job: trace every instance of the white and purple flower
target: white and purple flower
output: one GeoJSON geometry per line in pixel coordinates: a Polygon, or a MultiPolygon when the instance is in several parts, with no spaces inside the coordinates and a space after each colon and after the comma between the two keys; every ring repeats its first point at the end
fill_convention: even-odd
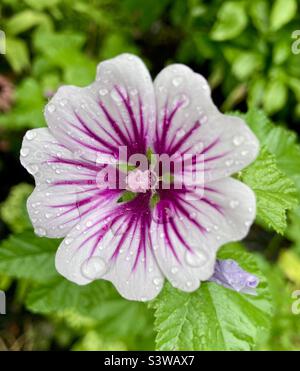
{"type": "Polygon", "coordinates": [[[205,79],[184,65],[170,65],[159,74],[153,83],[146,67],[138,57],[125,54],[99,64],[96,81],[86,88],[62,86],[47,105],[45,111],[48,128],[30,130],[25,135],[21,151],[21,163],[35,178],[36,188],[28,200],[28,211],[37,235],[64,239],[56,253],[56,268],[66,278],[80,285],[87,284],[96,279],[110,280],[125,298],[133,300],[150,300],[160,292],[166,277],[174,287],[190,292],[197,289],[202,281],[213,276],[217,249],[225,243],[242,239],[246,236],[255,217],[255,195],[246,185],[230,177],[252,162],[257,155],[259,146],[255,136],[240,118],[222,115],[212,103],[209,87],[205,79]],[[180,178],[175,165],[165,172],[162,167],[150,168],[150,158],[154,155],[173,159],[183,165],[186,177],[180,178]],[[125,169],[120,157],[120,148],[126,148],[125,169]],[[111,169],[115,169],[114,186],[108,176],[111,169]],[[195,171],[203,181],[191,182],[195,171]],[[177,186],[177,178],[183,179],[181,186],[177,186]],[[143,157],[147,162],[140,167],[143,157]]]}

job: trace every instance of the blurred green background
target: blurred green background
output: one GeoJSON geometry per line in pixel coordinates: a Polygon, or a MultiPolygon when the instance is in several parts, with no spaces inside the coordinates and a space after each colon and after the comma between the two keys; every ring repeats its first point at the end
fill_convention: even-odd
{"type": "MultiPolygon", "coordinates": [[[[45,126],[43,115],[44,105],[60,85],[67,84],[85,86],[93,81],[97,63],[126,51],[139,55],[148,66],[153,77],[167,64],[177,62],[186,64],[207,78],[212,89],[213,100],[223,112],[260,108],[273,121],[274,125],[293,130],[283,150],[290,150],[288,163],[282,162],[280,167],[289,169],[300,193],[300,155],[298,143],[300,110],[300,51],[294,31],[300,29],[300,0],[234,0],[230,1],[172,0],[0,0],[0,29],[6,34],[6,54],[0,55],[0,233],[2,256],[0,252],[0,289],[7,292],[8,314],[0,317],[0,349],[36,349],[40,350],[65,349],[85,350],[94,349],[154,349],[153,312],[143,304],[137,303],[128,304],[110,293],[111,288],[104,286],[102,294],[107,300],[100,313],[89,310],[91,296],[96,302],[99,294],[91,284],[90,290],[96,291],[87,297],[77,291],[72,306],[61,303],[55,307],[53,298],[70,294],[61,282],[51,293],[49,287],[45,301],[39,300],[43,295],[43,284],[54,277],[51,257],[58,243],[54,241],[43,242],[43,255],[35,255],[41,240],[33,236],[25,205],[26,199],[32,190],[33,180],[19,164],[19,151],[22,138],[27,129],[45,126]],[[32,254],[28,264],[38,264],[44,272],[35,274],[24,268],[29,255],[22,260],[22,252],[29,250],[32,254]],[[15,249],[15,255],[6,251],[8,245],[15,249]]],[[[300,349],[300,315],[293,314],[291,293],[300,287],[300,211],[296,209],[288,214],[288,228],[277,233],[259,223],[255,224],[244,244],[257,255],[270,282],[275,308],[270,335],[258,345],[259,349],[300,349]]],[[[280,137],[276,149],[280,156],[280,137]]]]}

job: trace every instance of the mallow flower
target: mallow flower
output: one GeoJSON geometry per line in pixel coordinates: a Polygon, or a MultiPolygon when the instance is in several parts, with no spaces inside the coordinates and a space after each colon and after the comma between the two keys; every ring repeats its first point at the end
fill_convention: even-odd
{"type": "Polygon", "coordinates": [[[213,103],[209,86],[204,77],[182,64],[170,65],[163,69],[153,82],[143,62],[134,55],[124,54],[99,64],[95,82],[88,87],[62,86],[44,108],[48,127],[27,131],[21,149],[21,163],[35,178],[36,186],[28,201],[28,211],[36,234],[53,238],[64,238],[58,249],[55,262],[58,273],[81,286],[98,279],[110,280],[124,298],[141,301],[150,300],[158,295],[166,279],[176,288],[189,292],[196,290],[202,282],[213,276],[218,248],[227,242],[240,240],[246,236],[255,217],[256,207],[255,197],[251,189],[231,176],[250,164],[257,155],[259,146],[256,138],[241,118],[221,114],[213,103]]]}

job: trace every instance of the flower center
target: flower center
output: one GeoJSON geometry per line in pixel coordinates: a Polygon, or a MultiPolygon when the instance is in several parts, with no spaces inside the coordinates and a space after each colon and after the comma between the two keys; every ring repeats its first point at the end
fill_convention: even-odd
{"type": "Polygon", "coordinates": [[[126,178],[126,183],[127,185],[126,189],[134,193],[139,192],[145,193],[146,191],[150,189],[151,185],[151,172],[148,170],[144,171],[138,170],[134,170],[130,172],[129,173],[126,178]]]}

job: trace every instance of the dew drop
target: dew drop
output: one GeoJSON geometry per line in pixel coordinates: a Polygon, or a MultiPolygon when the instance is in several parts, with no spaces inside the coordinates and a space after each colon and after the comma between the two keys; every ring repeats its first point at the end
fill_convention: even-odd
{"type": "Polygon", "coordinates": [[[180,76],[176,76],[178,77],[174,77],[172,81],[173,86],[177,87],[181,85],[183,81],[183,78],[180,76]]]}
{"type": "Polygon", "coordinates": [[[192,267],[200,267],[206,263],[208,259],[208,256],[206,252],[202,252],[202,251],[197,250],[193,252],[187,251],[186,250],[185,256],[185,260],[188,265],[192,267]]]}
{"type": "Polygon", "coordinates": [[[100,89],[99,92],[100,96],[104,96],[107,95],[108,91],[108,90],[104,88],[105,89],[100,89]]]}
{"type": "Polygon", "coordinates": [[[138,94],[138,90],[134,88],[130,90],[130,93],[132,96],[136,96],[138,94]]]}
{"type": "Polygon", "coordinates": [[[73,239],[74,238],[68,237],[66,237],[64,241],[65,245],[70,245],[72,243],[73,239]]]}
{"type": "Polygon", "coordinates": [[[177,131],[176,136],[180,138],[184,136],[185,134],[185,130],[183,129],[181,129],[177,131]]]}
{"type": "Polygon", "coordinates": [[[178,268],[174,266],[174,267],[171,268],[171,273],[174,274],[178,273],[178,268]]]}
{"type": "Polygon", "coordinates": [[[37,135],[35,131],[31,130],[29,132],[28,130],[25,136],[27,140],[28,139],[29,141],[33,140],[36,136],[37,135]]]}
{"type": "Polygon", "coordinates": [[[239,201],[237,200],[231,200],[230,202],[230,206],[233,210],[234,209],[239,206],[239,201]]]}
{"type": "Polygon", "coordinates": [[[244,141],[244,137],[242,136],[235,136],[233,139],[233,144],[236,146],[240,146],[244,141]]]}
{"type": "Polygon", "coordinates": [[[91,257],[84,262],[81,267],[81,271],[84,276],[88,279],[92,280],[101,278],[106,272],[108,268],[106,263],[102,258],[98,257],[91,257]]]}
{"type": "Polygon", "coordinates": [[[62,99],[60,102],[60,104],[63,108],[66,104],[67,106],[68,101],[66,99],[62,99]]]}
{"type": "Polygon", "coordinates": [[[118,92],[118,90],[117,92],[114,88],[114,90],[112,90],[110,94],[112,99],[116,102],[119,103],[122,101],[122,98],[118,92]]]}
{"type": "Polygon", "coordinates": [[[49,113],[53,113],[56,109],[55,105],[53,104],[49,104],[47,107],[47,109],[49,113]]]}
{"type": "Polygon", "coordinates": [[[163,281],[162,278],[156,277],[158,278],[154,278],[153,281],[154,285],[156,286],[160,286],[161,285],[163,281]]]}
{"type": "Polygon", "coordinates": [[[46,230],[44,228],[40,227],[39,227],[35,229],[35,233],[39,236],[42,237],[46,235],[46,230]]]}
{"type": "Polygon", "coordinates": [[[251,223],[251,221],[247,221],[244,223],[247,228],[250,227],[251,223]]]}
{"type": "Polygon", "coordinates": [[[227,167],[232,166],[234,161],[231,159],[228,160],[227,161],[226,159],[225,164],[227,167]]]}
{"type": "Polygon", "coordinates": [[[24,157],[28,156],[29,152],[30,152],[29,148],[22,148],[20,152],[21,156],[24,157]]]}
{"type": "Polygon", "coordinates": [[[191,219],[195,219],[197,215],[197,213],[193,211],[194,212],[191,212],[189,216],[190,216],[191,219]]]}
{"type": "Polygon", "coordinates": [[[27,170],[31,175],[35,175],[38,171],[39,169],[37,165],[36,164],[32,164],[28,166],[27,170]]]}

